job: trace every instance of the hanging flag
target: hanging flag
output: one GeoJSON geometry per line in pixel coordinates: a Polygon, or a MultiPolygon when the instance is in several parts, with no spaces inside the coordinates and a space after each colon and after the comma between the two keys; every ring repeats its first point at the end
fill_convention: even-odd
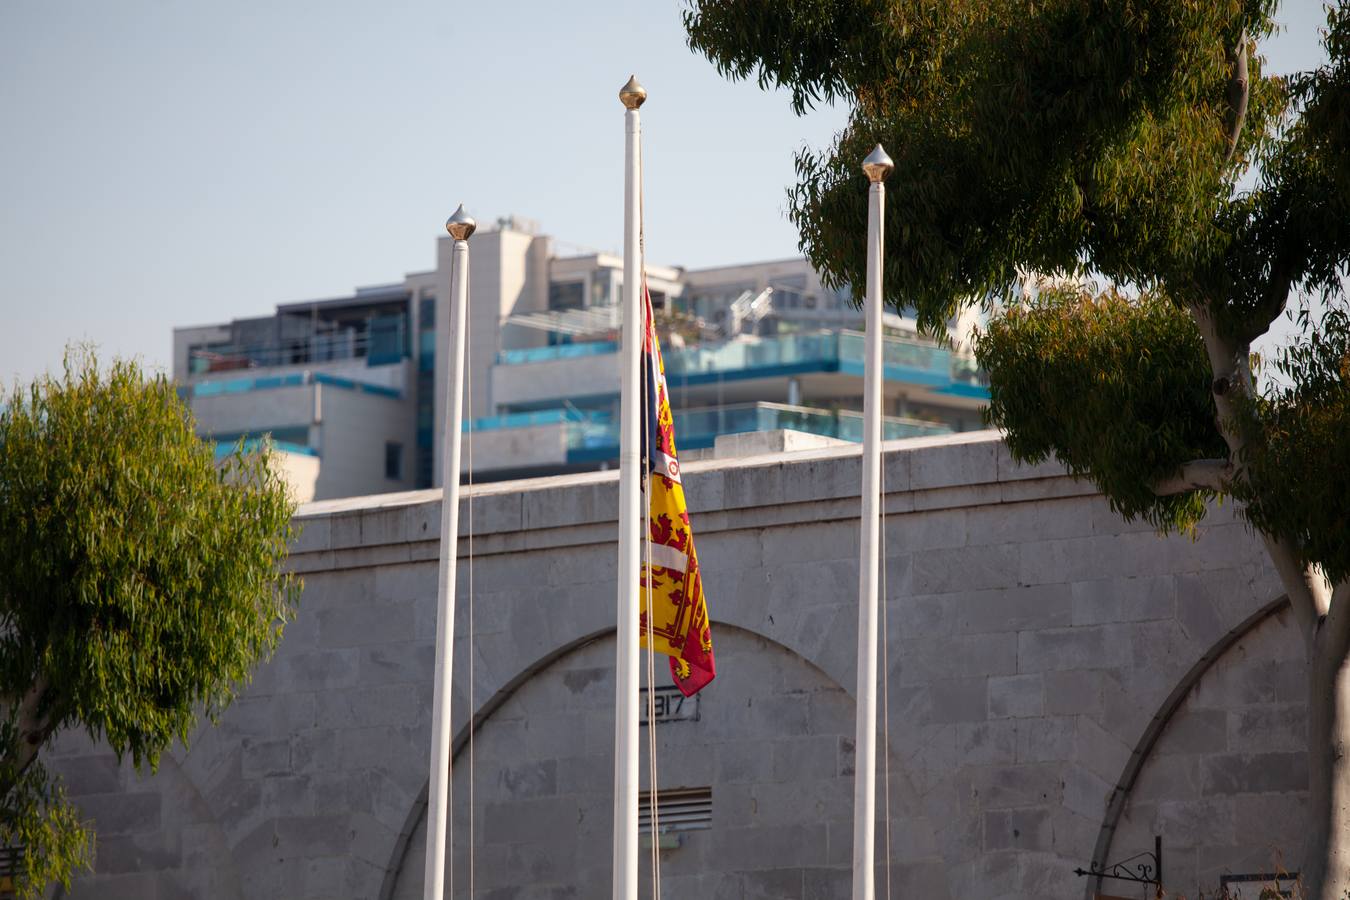
{"type": "Polygon", "coordinates": [[[650,296],[643,280],[644,332],[642,370],[643,435],[644,455],[646,461],[650,540],[643,545],[641,573],[641,642],[645,648],[648,635],[648,599],[654,611],[651,625],[655,651],[671,656],[670,667],[675,684],[685,696],[691,696],[714,679],[715,669],[708,613],[682,485],[674,435],[674,425],[650,296]]]}

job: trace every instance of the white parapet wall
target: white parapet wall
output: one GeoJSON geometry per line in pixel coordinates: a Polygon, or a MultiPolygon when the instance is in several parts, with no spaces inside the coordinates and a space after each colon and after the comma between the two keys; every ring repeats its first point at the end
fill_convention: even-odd
{"type": "Polygon", "coordinates": [[[618,396],[618,357],[616,352],[512,364],[495,364],[491,370],[492,401],[500,408],[552,401],[561,404],[564,399],[597,396],[618,396]]]}
{"type": "Polygon", "coordinates": [[[319,480],[321,461],[315,456],[281,450],[277,450],[274,457],[276,465],[290,487],[292,499],[297,503],[309,503],[315,499],[316,489],[319,480]]]}

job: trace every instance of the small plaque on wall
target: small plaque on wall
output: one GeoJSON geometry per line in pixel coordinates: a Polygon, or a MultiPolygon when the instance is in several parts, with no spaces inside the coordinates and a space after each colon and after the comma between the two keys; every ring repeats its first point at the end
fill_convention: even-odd
{"type": "Polygon", "coordinates": [[[1220,878],[1221,896],[1227,900],[1275,900],[1295,897],[1294,891],[1298,878],[1298,872],[1290,873],[1275,873],[1236,874],[1224,875],[1220,878]]]}
{"type": "MultiPolygon", "coordinates": [[[[674,684],[655,688],[652,693],[651,702],[654,714],[652,718],[658,725],[680,721],[697,721],[699,717],[699,694],[687,698],[674,684]]],[[[648,725],[648,691],[643,687],[640,691],[639,706],[640,724],[648,725]]]]}

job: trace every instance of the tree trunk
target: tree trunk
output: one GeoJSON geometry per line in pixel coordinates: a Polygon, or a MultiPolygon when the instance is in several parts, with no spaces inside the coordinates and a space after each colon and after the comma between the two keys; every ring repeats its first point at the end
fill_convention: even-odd
{"type": "Polygon", "coordinates": [[[41,747],[52,733],[55,717],[51,713],[48,681],[45,676],[38,675],[29,689],[16,703],[9,702],[15,733],[13,746],[0,748],[0,760],[5,764],[0,781],[0,801],[4,800],[19,783],[27,769],[32,765],[41,747]],[[48,703],[48,708],[43,710],[44,701],[48,703]]]}
{"type": "Polygon", "coordinates": [[[1324,640],[1317,640],[1311,651],[1309,664],[1308,746],[1309,778],[1308,830],[1302,875],[1307,900],[1343,900],[1350,891],[1350,755],[1350,667],[1341,653],[1328,653],[1324,640]]]}
{"type": "MultiPolygon", "coordinates": [[[[1346,900],[1350,892],[1350,730],[1350,667],[1346,663],[1350,640],[1350,583],[1338,585],[1334,593],[1319,569],[1299,561],[1300,556],[1286,540],[1263,534],[1270,557],[1287,592],[1307,653],[1309,678],[1308,737],[1309,793],[1308,822],[1301,874],[1306,900],[1346,900]]],[[[1237,423],[1242,411],[1235,401],[1239,395],[1253,395],[1249,340],[1222,335],[1208,306],[1192,306],[1190,311],[1203,338],[1214,379],[1211,386],[1217,413],[1216,424],[1230,450],[1230,461],[1236,465],[1231,478],[1241,480],[1245,438],[1237,423]]],[[[1281,308],[1288,291],[1280,295],[1281,308]]]]}

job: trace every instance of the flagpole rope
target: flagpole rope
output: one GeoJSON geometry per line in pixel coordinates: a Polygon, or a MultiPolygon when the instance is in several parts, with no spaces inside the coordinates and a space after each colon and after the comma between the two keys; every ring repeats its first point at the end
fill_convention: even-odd
{"type": "MultiPolygon", "coordinates": [[[[645,588],[646,608],[645,627],[647,643],[646,664],[647,692],[646,703],[649,761],[649,786],[648,799],[650,826],[653,900],[660,900],[659,820],[658,795],[657,754],[655,731],[655,696],[654,643],[651,534],[650,521],[651,472],[648,460],[644,460],[643,467],[646,471],[647,489],[646,496],[647,500],[643,522],[645,533],[645,588]]],[[[649,427],[649,418],[646,385],[643,389],[644,426],[649,427]]],[[[644,432],[650,441],[650,431],[644,428],[644,432]]]]}
{"type": "MultiPolygon", "coordinates": [[[[645,578],[647,658],[647,721],[649,760],[649,808],[652,872],[652,899],[660,900],[660,872],[658,772],[655,715],[654,619],[653,612],[651,513],[652,486],[651,457],[651,407],[649,391],[656,386],[650,384],[650,359],[640,379],[642,407],[643,438],[649,448],[642,462],[646,483],[643,523],[646,558],[645,578]]],[[[647,311],[649,300],[645,285],[645,213],[643,192],[644,174],[641,141],[638,145],[639,257],[641,312],[643,319],[643,347],[646,347],[648,322],[647,311]]],[[[654,320],[649,325],[654,333],[654,320]]]]}
{"type": "MultiPolygon", "coordinates": [[[[465,334],[466,365],[465,388],[469,396],[468,467],[467,517],[468,523],[468,636],[467,644],[468,664],[468,707],[469,711],[468,736],[469,847],[468,852],[469,886],[469,898],[475,897],[475,846],[476,842],[475,781],[475,706],[474,595],[474,496],[473,492],[474,480],[474,415],[472,384],[472,343],[465,334]]],[[[457,536],[451,536],[451,540],[457,540],[457,536]]]]}
{"type": "MultiPolygon", "coordinates": [[[[643,584],[646,612],[644,622],[647,647],[645,672],[647,685],[646,708],[649,761],[649,786],[648,797],[653,899],[659,890],[659,865],[657,807],[657,788],[655,766],[655,728],[653,624],[653,606],[650,513],[651,487],[650,452],[643,455],[640,472],[646,484],[644,510],[642,518],[644,555],[643,584]]],[[[645,369],[641,381],[642,423],[644,439],[650,440],[649,395],[645,369]]],[[[643,338],[645,348],[646,332],[644,325],[643,338]]],[[[643,315],[645,321],[645,297],[643,303],[643,315]]]]}
{"type": "Polygon", "coordinates": [[[884,792],[884,825],[886,864],[886,899],[891,900],[892,871],[891,798],[891,784],[889,766],[890,747],[889,734],[889,702],[888,689],[890,672],[888,658],[889,634],[887,624],[888,595],[886,586],[887,558],[886,527],[885,446],[883,430],[881,461],[879,468],[881,567],[880,577],[881,673],[883,788],[884,792]]]}

